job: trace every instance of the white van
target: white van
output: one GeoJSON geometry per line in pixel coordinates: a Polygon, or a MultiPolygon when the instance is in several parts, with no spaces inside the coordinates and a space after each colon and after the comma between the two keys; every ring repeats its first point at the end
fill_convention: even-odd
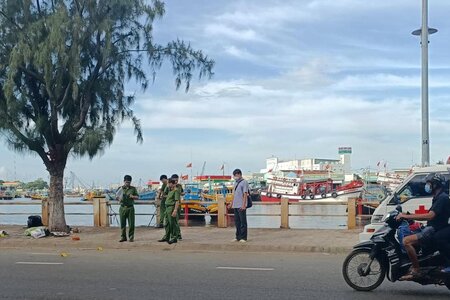
{"type": "Polygon", "coordinates": [[[401,205],[404,213],[409,212],[413,214],[427,213],[431,206],[432,202],[432,196],[426,193],[424,189],[426,176],[432,173],[441,173],[448,180],[445,188],[448,193],[449,189],[449,173],[450,165],[437,165],[435,166],[414,168],[409,176],[398,186],[394,192],[383,200],[373,213],[370,224],[365,226],[363,231],[359,236],[360,241],[365,241],[369,240],[375,231],[379,228],[383,226],[382,219],[385,214],[394,210],[397,205],[401,205]]]}

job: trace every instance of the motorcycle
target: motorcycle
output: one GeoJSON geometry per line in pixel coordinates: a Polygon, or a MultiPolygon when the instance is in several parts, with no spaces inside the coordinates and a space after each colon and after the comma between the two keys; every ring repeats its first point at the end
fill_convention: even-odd
{"type": "MultiPolygon", "coordinates": [[[[370,291],[375,289],[383,282],[385,278],[392,282],[398,281],[402,276],[406,275],[411,265],[408,256],[402,252],[401,248],[397,235],[397,230],[403,222],[395,219],[402,210],[400,205],[395,210],[389,213],[383,218],[384,226],[375,232],[370,240],[356,245],[352,251],[345,259],[342,270],[344,279],[349,286],[358,291],[370,291]]],[[[450,275],[441,272],[444,262],[442,257],[439,252],[432,249],[423,247],[417,251],[420,263],[422,277],[412,280],[423,285],[435,284],[433,285],[444,285],[450,290],[450,275]]]]}

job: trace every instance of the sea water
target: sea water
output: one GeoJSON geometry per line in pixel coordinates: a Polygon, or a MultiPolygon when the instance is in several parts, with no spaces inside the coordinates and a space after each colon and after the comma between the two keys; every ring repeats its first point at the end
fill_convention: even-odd
{"type": "MultiPolygon", "coordinates": [[[[306,229],[345,229],[347,224],[346,209],[347,205],[294,205],[290,206],[290,214],[312,214],[321,216],[289,216],[289,225],[291,228],[306,229]]],[[[0,224],[7,225],[22,225],[26,226],[29,215],[41,215],[41,202],[28,199],[16,199],[14,200],[0,200],[0,224]],[[11,204],[16,203],[26,203],[31,205],[1,205],[5,203],[11,204]],[[23,213],[23,215],[17,215],[13,213],[23,213]]],[[[251,216],[251,214],[280,214],[280,205],[255,205],[247,211],[248,226],[251,228],[279,228],[281,216],[251,216]]],[[[93,210],[92,205],[65,205],[66,221],[69,226],[93,226],[93,215],[80,215],[83,214],[92,214],[93,210]]],[[[151,214],[155,213],[155,206],[151,204],[147,205],[135,205],[136,219],[136,226],[155,226],[156,218],[150,215],[140,215],[143,214],[151,214]]],[[[198,218],[192,218],[188,220],[188,226],[216,226],[216,219],[207,215],[199,221],[198,218]]],[[[119,226],[119,205],[112,205],[109,213],[118,214],[110,217],[110,222],[111,226],[119,226]]],[[[82,202],[80,198],[65,198],[65,204],[82,202]]],[[[185,225],[183,216],[179,223],[183,226],[185,225]]],[[[232,222],[233,218],[230,216],[229,220],[232,222]]]]}

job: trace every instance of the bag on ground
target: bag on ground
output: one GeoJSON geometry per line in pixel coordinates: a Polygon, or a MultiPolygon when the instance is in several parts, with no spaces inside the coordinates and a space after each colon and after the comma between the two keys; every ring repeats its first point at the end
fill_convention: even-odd
{"type": "Polygon", "coordinates": [[[29,228],[43,226],[42,220],[40,216],[30,216],[28,217],[27,226],[29,228]]]}

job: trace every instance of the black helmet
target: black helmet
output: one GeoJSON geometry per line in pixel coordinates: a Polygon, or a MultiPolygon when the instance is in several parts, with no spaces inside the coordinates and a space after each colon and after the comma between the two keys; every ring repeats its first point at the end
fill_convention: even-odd
{"type": "Polygon", "coordinates": [[[444,187],[446,183],[446,179],[445,178],[442,174],[436,173],[430,173],[425,179],[426,182],[430,182],[438,187],[444,187]]]}

